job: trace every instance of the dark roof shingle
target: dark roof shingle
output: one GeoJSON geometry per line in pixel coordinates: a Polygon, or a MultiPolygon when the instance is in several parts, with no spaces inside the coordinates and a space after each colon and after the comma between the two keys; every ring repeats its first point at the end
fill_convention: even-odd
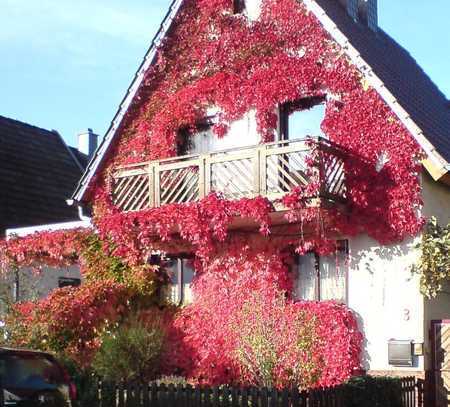
{"type": "Polygon", "coordinates": [[[59,134],[55,131],[50,131],[11,119],[0,116],[0,236],[8,228],[31,226],[42,224],[64,222],[78,219],[76,210],[68,206],[65,201],[69,198],[82,172],[78,164],[59,134]]]}
{"type": "Polygon", "coordinates": [[[402,106],[408,113],[413,121],[420,127],[425,136],[447,162],[450,162],[450,104],[446,97],[432,81],[409,53],[387,34],[379,28],[376,33],[361,23],[356,22],[349,16],[344,8],[335,0],[316,0],[317,2],[356,49],[402,106]]]}

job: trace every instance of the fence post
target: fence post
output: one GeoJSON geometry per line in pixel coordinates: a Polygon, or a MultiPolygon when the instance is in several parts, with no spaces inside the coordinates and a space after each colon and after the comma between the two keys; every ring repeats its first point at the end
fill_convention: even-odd
{"type": "Polygon", "coordinates": [[[417,391],[418,407],[424,407],[424,401],[423,397],[424,393],[424,382],[422,379],[418,379],[417,382],[416,387],[417,385],[417,391]]]}
{"type": "Polygon", "coordinates": [[[0,407],[4,407],[4,393],[3,382],[3,378],[1,374],[0,377],[0,407]]]}
{"type": "Polygon", "coordinates": [[[257,406],[259,405],[258,401],[259,397],[259,393],[257,388],[255,387],[253,387],[250,389],[251,393],[251,405],[253,406],[257,406]]]}
{"type": "Polygon", "coordinates": [[[220,402],[219,388],[217,386],[213,388],[213,405],[214,407],[218,407],[220,402]]]}

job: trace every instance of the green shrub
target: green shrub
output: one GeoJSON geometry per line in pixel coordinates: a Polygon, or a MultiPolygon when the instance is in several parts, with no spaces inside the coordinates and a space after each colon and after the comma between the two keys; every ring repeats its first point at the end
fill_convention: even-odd
{"type": "Polygon", "coordinates": [[[401,407],[403,406],[401,398],[401,386],[400,379],[389,377],[382,377],[362,376],[352,378],[344,385],[345,399],[345,407],[401,407]]]}
{"type": "Polygon", "coordinates": [[[153,379],[158,375],[160,363],[160,358],[163,348],[165,336],[165,331],[161,322],[159,319],[146,322],[135,319],[128,323],[120,326],[113,332],[109,332],[102,337],[102,344],[94,359],[92,366],[95,372],[104,379],[117,382],[121,380],[147,382],[153,379]]]}

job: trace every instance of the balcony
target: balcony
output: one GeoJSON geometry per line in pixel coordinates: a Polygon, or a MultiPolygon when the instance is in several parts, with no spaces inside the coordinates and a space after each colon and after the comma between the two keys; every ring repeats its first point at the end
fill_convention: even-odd
{"type": "Polygon", "coordinates": [[[213,191],[221,193],[226,199],[233,200],[263,196],[274,202],[291,191],[296,187],[319,181],[320,186],[317,198],[330,204],[344,202],[346,194],[343,151],[325,139],[304,139],[280,141],[249,147],[238,148],[205,154],[184,156],[117,167],[113,177],[113,202],[123,211],[138,211],[174,203],[186,203],[198,201],[213,191]],[[313,158],[313,167],[305,163],[313,158]]]}

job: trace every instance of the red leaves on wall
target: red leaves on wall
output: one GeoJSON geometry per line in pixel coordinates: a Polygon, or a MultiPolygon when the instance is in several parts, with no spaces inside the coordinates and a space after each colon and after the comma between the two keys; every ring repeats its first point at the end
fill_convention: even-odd
{"type": "MultiPolygon", "coordinates": [[[[206,203],[172,206],[128,216],[117,215],[109,204],[108,175],[116,165],[147,161],[175,155],[178,129],[192,126],[212,107],[219,108],[218,123],[215,127],[219,136],[224,136],[229,123],[251,110],[255,110],[261,141],[273,140],[277,125],[276,107],[281,103],[311,96],[327,96],[326,115],[322,128],[331,141],[341,146],[349,155],[345,164],[349,218],[337,213],[331,233],[349,234],[366,233],[383,243],[392,243],[417,234],[424,223],[417,212],[421,205],[420,186],[418,178],[420,151],[415,141],[374,89],[366,86],[361,75],[323,28],[312,13],[307,12],[303,4],[295,0],[264,0],[259,21],[249,22],[245,16],[232,14],[232,0],[186,0],[175,20],[174,26],[159,50],[157,63],[146,72],[145,80],[134,103],[128,112],[105,168],[96,185],[94,203],[100,228],[106,233],[110,232],[122,247],[120,235],[127,234],[133,221],[144,227],[144,233],[136,232],[133,239],[141,239],[144,247],[148,242],[148,224],[156,222],[159,235],[166,241],[176,224],[182,223],[183,237],[193,243],[200,256],[205,256],[203,247],[210,244],[210,237],[204,228],[214,218],[218,225],[213,237],[223,241],[223,203],[205,211],[206,203]],[[387,164],[377,173],[376,166],[381,154],[389,158],[387,164]]],[[[241,207],[254,205],[252,200],[246,200],[241,207]]],[[[297,196],[299,203],[306,192],[297,196]]],[[[132,248],[137,243],[127,239],[132,248]]]]}
{"type": "MultiPolygon", "coordinates": [[[[195,303],[181,310],[174,323],[177,334],[173,339],[172,353],[168,354],[166,365],[170,372],[182,373],[199,381],[214,384],[243,382],[236,359],[236,325],[240,321],[236,319],[245,302],[255,293],[264,300],[267,307],[274,305],[280,293],[292,291],[292,281],[287,268],[283,261],[283,254],[275,250],[258,251],[248,247],[237,245],[233,248],[228,247],[226,252],[210,261],[197,277],[194,283],[195,303]],[[189,357],[183,357],[186,348],[190,350],[189,357]],[[170,364],[171,359],[176,361],[176,367],[170,364]]],[[[318,323],[317,335],[321,338],[312,355],[324,361],[317,386],[327,386],[340,383],[350,377],[355,369],[360,367],[361,338],[354,315],[344,306],[329,302],[304,302],[296,303],[287,298],[283,314],[286,319],[299,312],[305,312],[309,318],[315,318],[318,323]]],[[[296,360],[288,360],[286,365],[295,364],[296,360]]],[[[284,383],[281,374],[279,383],[284,383]]],[[[289,327],[287,320],[285,326],[289,327]]]]}
{"type": "Polygon", "coordinates": [[[22,238],[12,237],[7,240],[0,240],[0,271],[6,271],[11,264],[15,264],[19,266],[38,266],[43,264],[56,267],[70,265],[76,263],[79,255],[84,238],[93,231],[89,229],[80,228],[67,230],[37,232],[22,238]]]}

